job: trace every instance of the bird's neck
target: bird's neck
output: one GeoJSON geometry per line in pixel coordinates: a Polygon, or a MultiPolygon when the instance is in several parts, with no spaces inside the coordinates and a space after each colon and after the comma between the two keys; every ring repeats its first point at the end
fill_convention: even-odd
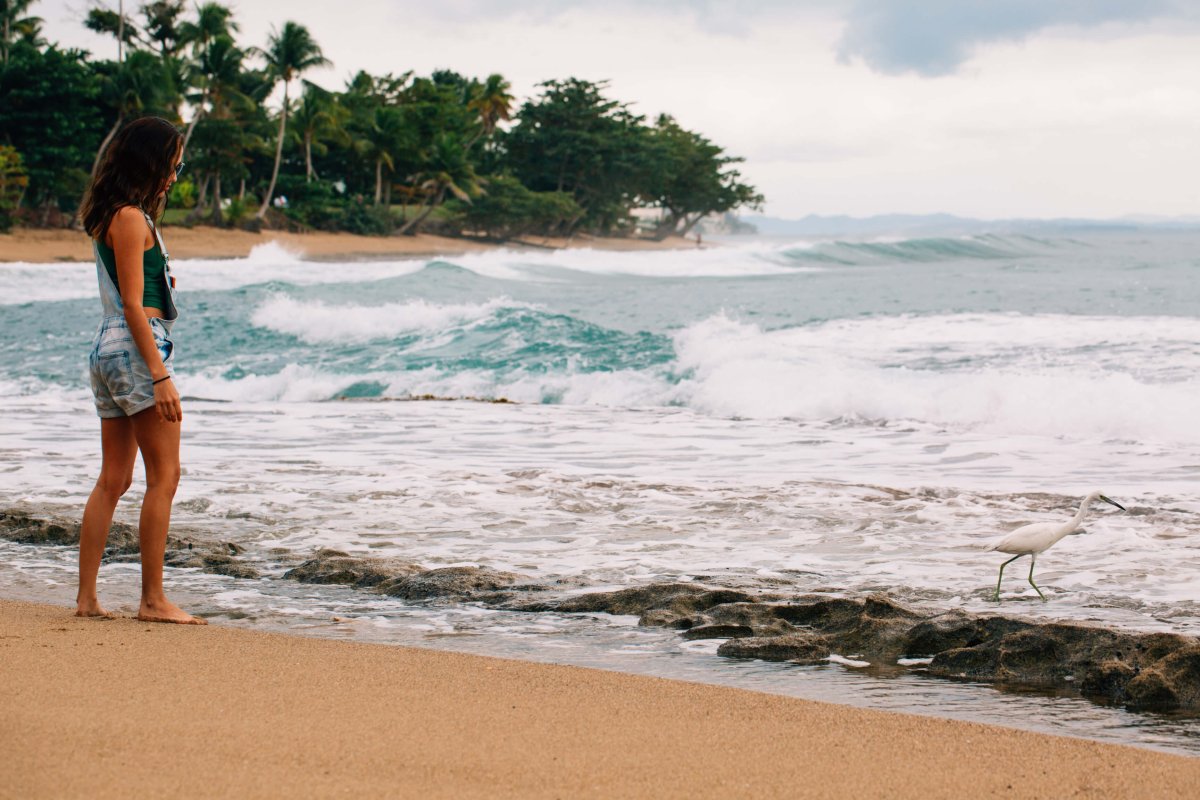
{"type": "Polygon", "coordinates": [[[1072,532],[1077,529],[1082,523],[1086,514],[1091,498],[1086,498],[1081,504],[1076,514],[1067,525],[1064,535],[1072,532]]]}

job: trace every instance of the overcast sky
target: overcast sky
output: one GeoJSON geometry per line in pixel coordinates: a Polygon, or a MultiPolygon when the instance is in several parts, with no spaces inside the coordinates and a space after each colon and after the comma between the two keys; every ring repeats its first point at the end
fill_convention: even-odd
{"type": "MultiPolygon", "coordinates": [[[[767,213],[776,216],[946,212],[975,217],[1113,217],[1130,214],[1200,215],[1200,2],[1187,0],[700,0],[439,0],[435,3],[394,0],[233,0],[243,45],[264,45],[270,29],[289,19],[306,25],[335,65],[308,76],[325,87],[338,88],[359,68],[376,73],[450,68],[475,77],[501,71],[523,100],[545,79],[571,77],[610,81],[612,95],[649,117],[665,111],[746,160],[742,174],[768,197],[767,213]]],[[[44,18],[47,38],[111,57],[116,45],[81,28],[88,0],[40,0],[30,12],[44,18]]]]}

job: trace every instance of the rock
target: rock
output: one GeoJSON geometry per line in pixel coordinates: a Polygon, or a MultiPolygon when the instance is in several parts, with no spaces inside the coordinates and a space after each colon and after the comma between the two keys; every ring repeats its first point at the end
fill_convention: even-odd
{"type": "Polygon", "coordinates": [[[1110,659],[1089,667],[1084,673],[1079,685],[1082,694],[1116,704],[1124,704],[1127,697],[1126,687],[1137,673],[1134,668],[1120,660],[1110,659]]]}
{"type": "MultiPolygon", "coordinates": [[[[230,552],[231,546],[227,543],[208,543],[200,545],[190,543],[186,546],[167,550],[164,556],[164,565],[176,568],[195,568],[209,573],[225,575],[230,577],[251,579],[258,578],[259,574],[256,569],[237,560],[230,552]]],[[[123,557],[128,560],[136,560],[136,554],[123,557]]]]}
{"type": "MultiPolygon", "coordinates": [[[[55,518],[45,519],[33,516],[16,509],[0,510],[0,537],[23,544],[70,546],[78,546],[81,526],[78,521],[55,518]]],[[[106,543],[106,554],[111,555],[135,552],[139,549],[137,532],[134,527],[120,522],[113,522],[106,543]]]]}
{"type": "Polygon", "coordinates": [[[510,588],[528,577],[513,573],[492,570],[480,567],[461,566],[436,569],[384,581],[375,588],[382,593],[410,600],[444,597],[469,597],[487,592],[495,592],[510,588]]]}
{"type": "Polygon", "coordinates": [[[1166,711],[1178,709],[1180,705],[1180,699],[1173,685],[1159,669],[1148,669],[1140,672],[1131,679],[1125,687],[1125,707],[1134,710],[1145,710],[1166,711]]]}
{"type": "Polygon", "coordinates": [[[699,616],[683,616],[674,611],[662,609],[653,609],[643,613],[639,619],[639,625],[645,627],[663,627],[687,630],[693,627],[706,624],[707,618],[699,616]]]}
{"type": "Polygon", "coordinates": [[[419,565],[396,560],[354,556],[338,550],[322,549],[298,566],[284,573],[284,578],[306,583],[351,585],[360,588],[372,587],[387,581],[421,572],[419,565]]]}
{"type": "Polygon", "coordinates": [[[610,592],[594,592],[567,598],[554,607],[557,611],[571,613],[585,612],[596,613],[608,613],[622,615],[642,614],[651,609],[663,608],[670,602],[682,598],[703,594],[712,590],[703,586],[685,583],[669,583],[637,587],[610,592]]]}
{"type": "Polygon", "coordinates": [[[785,661],[803,664],[815,664],[824,662],[831,653],[829,644],[822,636],[807,632],[797,632],[782,636],[772,637],[752,637],[731,639],[720,646],[717,651],[719,655],[728,657],[761,659],[771,661],[785,661]]]}
{"type": "Polygon", "coordinates": [[[756,633],[751,627],[740,625],[710,624],[697,626],[684,631],[683,638],[687,640],[722,639],[753,637],[756,633]]]}

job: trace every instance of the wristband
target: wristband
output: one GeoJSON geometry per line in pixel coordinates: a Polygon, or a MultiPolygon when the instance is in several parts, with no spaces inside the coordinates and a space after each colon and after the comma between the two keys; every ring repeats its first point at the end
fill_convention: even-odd
{"type": "Polygon", "coordinates": [[[157,385],[157,384],[170,379],[173,376],[168,375],[161,378],[152,381],[152,385],[157,385]]]}

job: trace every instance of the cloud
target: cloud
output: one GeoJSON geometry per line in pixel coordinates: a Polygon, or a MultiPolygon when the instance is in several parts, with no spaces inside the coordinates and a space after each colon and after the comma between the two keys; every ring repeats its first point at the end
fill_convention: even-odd
{"type": "Polygon", "coordinates": [[[914,3],[909,0],[856,0],[847,13],[847,26],[838,47],[839,58],[845,63],[859,57],[874,71],[890,74],[913,72],[926,77],[953,74],[982,44],[1001,41],[1020,41],[1039,30],[1052,26],[1093,26],[1113,22],[1142,22],[1181,11],[1174,0],[924,0],[914,3]]]}

